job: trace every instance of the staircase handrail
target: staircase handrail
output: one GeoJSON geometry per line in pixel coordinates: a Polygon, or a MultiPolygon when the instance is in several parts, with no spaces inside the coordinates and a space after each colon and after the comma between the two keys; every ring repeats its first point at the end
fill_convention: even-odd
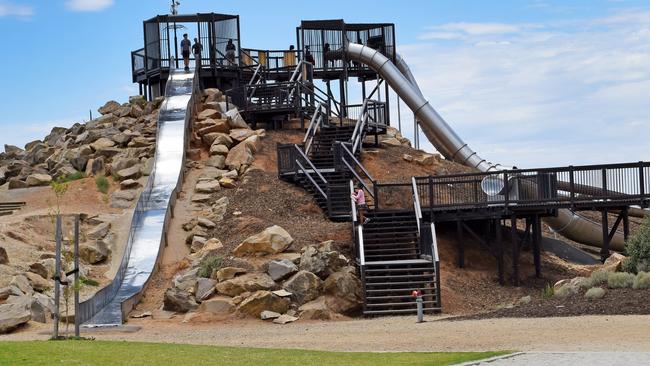
{"type": "Polygon", "coordinates": [[[432,241],[431,245],[432,255],[432,261],[434,265],[435,277],[436,284],[435,288],[436,294],[436,306],[440,308],[442,305],[441,298],[440,267],[440,263],[438,250],[437,235],[435,225],[432,221],[430,225],[431,231],[431,235],[432,241]]]}
{"type": "Polygon", "coordinates": [[[318,103],[307,130],[303,139],[303,143],[305,147],[305,154],[309,154],[312,144],[314,138],[316,134],[321,127],[323,123],[323,116],[324,110],[323,112],[324,107],[322,103],[318,103]]]}
{"type": "Polygon", "coordinates": [[[412,177],[412,191],[414,208],[417,224],[418,230],[418,234],[420,237],[421,233],[421,222],[423,217],[421,207],[417,185],[415,177],[412,177]]]}
{"type": "Polygon", "coordinates": [[[363,174],[367,180],[371,182],[374,186],[376,182],[370,173],[366,169],[358,160],[352,152],[347,148],[347,144],[342,142],[337,142],[335,143],[338,147],[341,155],[340,157],[341,161],[350,172],[363,186],[365,191],[367,191],[372,198],[375,199],[375,195],[374,190],[370,189],[365,182],[365,180],[358,173],[355,167],[359,169],[363,174]],[[350,159],[352,163],[347,160],[350,159]]]}
{"type": "MultiPolygon", "coordinates": [[[[315,167],[311,161],[302,149],[298,145],[294,144],[294,149],[298,152],[298,157],[302,159],[323,183],[326,188],[328,184],[328,182],[322,175],[319,170],[315,167]]],[[[296,159],[296,163],[299,168],[312,183],[323,197],[328,200],[328,195],[323,191],[321,187],[311,176],[309,172],[302,164],[299,159],[296,159]]]]}

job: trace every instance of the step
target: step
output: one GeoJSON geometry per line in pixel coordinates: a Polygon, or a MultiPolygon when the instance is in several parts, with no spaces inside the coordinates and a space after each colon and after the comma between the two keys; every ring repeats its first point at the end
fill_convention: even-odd
{"type": "MultiPolygon", "coordinates": [[[[413,306],[417,306],[414,300],[413,302],[389,303],[372,303],[366,304],[366,307],[386,307],[401,306],[407,306],[405,305],[413,306]]],[[[438,302],[436,301],[423,301],[422,304],[425,305],[433,304],[434,305],[438,302]]]]}
{"type": "MultiPolygon", "coordinates": [[[[417,308],[413,309],[408,309],[386,310],[381,310],[363,311],[364,316],[365,315],[381,315],[394,314],[398,314],[417,313],[417,308]]],[[[425,307],[423,312],[440,312],[441,310],[440,308],[436,307],[425,307]]]]}
{"type": "Polygon", "coordinates": [[[374,275],[370,276],[366,275],[365,278],[366,281],[373,280],[396,279],[402,279],[417,278],[426,277],[428,278],[434,276],[434,273],[427,273],[429,274],[425,274],[403,275],[384,275],[386,276],[378,275],[374,275]]]}

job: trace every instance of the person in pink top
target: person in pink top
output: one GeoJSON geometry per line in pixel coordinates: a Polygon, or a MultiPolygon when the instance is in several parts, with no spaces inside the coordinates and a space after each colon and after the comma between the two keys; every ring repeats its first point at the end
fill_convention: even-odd
{"type": "Polygon", "coordinates": [[[365,218],[365,214],[368,208],[365,198],[365,193],[363,190],[363,186],[360,182],[356,187],[355,193],[351,197],[355,202],[357,206],[357,210],[359,215],[359,221],[363,224],[367,224],[370,220],[367,218],[365,218]]]}

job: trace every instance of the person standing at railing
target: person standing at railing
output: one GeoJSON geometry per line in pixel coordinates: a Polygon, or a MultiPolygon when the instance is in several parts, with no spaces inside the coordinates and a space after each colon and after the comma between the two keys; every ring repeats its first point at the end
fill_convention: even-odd
{"type": "Polygon", "coordinates": [[[186,72],[189,71],[190,56],[191,48],[192,47],[191,42],[188,38],[188,34],[186,33],[187,34],[183,34],[183,40],[181,40],[180,44],[182,52],[182,56],[184,61],[184,68],[186,72]]]}
{"type": "Polygon", "coordinates": [[[231,66],[235,65],[236,53],[236,47],[234,44],[232,39],[229,39],[229,40],[226,46],[226,58],[228,62],[228,65],[231,66]]]}
{"type": "Polygon", "coordinates": [[[363,186],[360,182],[356,187],[355,193],[351,197],[355,202],[357,207],[357,211],[359,216],[359,222],[363,224],[367,224],[371,219],[365,217],[366,211],[367,213],[368,207],[365,198],[365,193],[363,189],[363,186]]]}
{"type": "Polygon", "coordinates": [[[308,81],[313,82],[313,72],[315,64],[315,60],[310,50],[310,46],[308,45],[306,46],[305,47],[305,52],[304,61],[308,62],[307,63],[306,65],[307,77],[308,81]]]}
{"type": "Polygon", "coordinates": [[[330,51],[330,45],[329,43],[325,43],[323,49],[322,60],[323,58],[323,66],[325,70],[327,70],[329,65],[328,64],[328,57],[327,55],[330,51]]]}
{"type": "Polygon", "coordinates": [[[201,66],[201,55],[203,50],[203,46],[202,45],[198,40],[198,38],[194,38],[194,43],[192,47],[192,51],[194,55],[195,61],[195,67],[200,68],[201,66]]]}

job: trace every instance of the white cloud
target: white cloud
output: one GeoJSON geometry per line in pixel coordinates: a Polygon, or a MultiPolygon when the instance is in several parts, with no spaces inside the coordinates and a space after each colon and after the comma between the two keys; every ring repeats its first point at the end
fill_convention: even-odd
{"type": "Polygon", "coordinates": [[[86,12],[101,11],[106,9],[114,4],[114,0],[68,0],[65,4],[68,9],[74,11],[81,11],[86,12]]]}
{"type": "Polygon", "coordinates": [[[34,11],[33,7],[27,5],[23,5],[15,4],[9,1],[0,1],[0,17],[7,17],[12,16],[20,18],[29,18],[34,15],[34,11]]]}
{"type": "MultiPolygon", "coordinates": [[[[650,140],[650,110],[647,97],[650,90],[650,11],[627,11],[602,18],[541,24],[459,23],[445,24],[425,29],[420,39],[433,40],[443,37],[431,37],[432,32],[454,33],[456,38],[449,36],[445,42],[428,41],[399,47],[400,51],[410,65],[425,95],[463,139],[485,159],[525,167],[649,160],[650,154],[647,144],[650,140]]],[[[412,124],[403,117],[411,115],[402,112],[406,135],[412,139],[412,124]]],[[[421,147],[430,146],[422,136],[421,147]]]]}

